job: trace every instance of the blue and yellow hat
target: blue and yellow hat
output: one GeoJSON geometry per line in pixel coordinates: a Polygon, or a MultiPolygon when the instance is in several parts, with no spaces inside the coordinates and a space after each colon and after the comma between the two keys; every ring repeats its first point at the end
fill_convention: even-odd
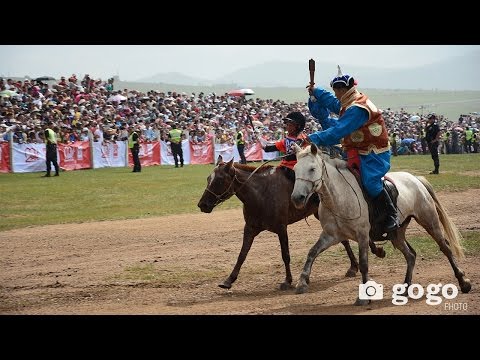
{"type": "Polygon", "coordinates": [[[343,75],[340,67],[338,64],[338,73],[336,77],[330,82],[330,86],[333,88],[334,85],[337,84],[342,84],[346,87],[350,86],[349,85],[350,80],[353,79],[354,83],[354,85],[357,85],[357,83],[353,78],[353,77],[347,74],[343,75]]]}

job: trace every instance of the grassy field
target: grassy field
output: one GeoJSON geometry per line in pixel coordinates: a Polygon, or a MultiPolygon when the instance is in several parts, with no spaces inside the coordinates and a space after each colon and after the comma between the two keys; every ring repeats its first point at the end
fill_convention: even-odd
{"type": "MultiPolygon", "coordinates": [[[[475,111],[480,112],[480,91],[461,91],[427,90],[364,89],[359,86],[359,91],[365,92],[376,105],[382,109],[390,108],[396,111],[402,108],[411,113],[425,114],[432,112],[446,116],[450,120],[455,121],[459,119],[460,114],[467,114],[475,111]]],[[[192,92],[198,93],[202,92],[207,93],[215,92],[217,94],[223,94],[233,89],[227,86],[187,86],[160,84],[125,82],[120,81],[117,86],[118,89],[136,89],[142,91],[156,90],[163,91],[172,91],[185,92],[189,94],[192,92]]],[[[289,103],[298,101],[303,102],[307,102],[307,94],[305,88],[294,88],[280,87],[276,88],[266,87],[259,87],[252,89],[256,92],[253,98],[283,100],[289,103]]]]}
{"type": "MultiPolygon", "coordinates": [[[[158,166],[144,167],[141,173],[131,173],[131,168],[110,168],[62,172],[60,177],[43,178],[41,173],[0,174],[0,196],[3,200],[0,212],[0,231],[39,225],[126,219],[160,216],[182,213],[194,213],[199,211],[197,204],[206,186],[206,178],[213,169],[213,165],[188,165],[182,168],[175,168],[171,166],[158,166]]],[[[480,154],[466,154],[462,155],[440,155],[441,172],[439,176],[426,175],[432,169],[433,162],[429,155],[421,155],[392,157],[392,171],[408,171],[416,175],[425,175],[429,179],[436,190],[451,191],[460,191],[470,188],[480,188],[480,154]]],[[[241,207],[241,202],[234,197],[220,205],[221,210],[241,207]]]]}

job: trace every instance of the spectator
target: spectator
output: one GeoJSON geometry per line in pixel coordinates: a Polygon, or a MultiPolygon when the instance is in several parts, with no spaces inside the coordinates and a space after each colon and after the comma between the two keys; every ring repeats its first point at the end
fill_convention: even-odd
{"type": "Polygon", "coordinates": [[[55,169],[55,176],[59,176],[59,166],[57,160],[57,136],[54,130],[51,129],[52,122],[48,121],[44,132],[45,136],[46,150],[46,173],[43,177],[50,177],[51,168],[51,164],[53,164],[55,169]]]}
{"type": "Polygon", "coordinates": [[[132,173],[133,172],[141,172],[141,165],[139,157],[139,135],[137,131],[140,130],[137,128],[132,126],[130,129],[130,135],[128,141],[128,146],[131,152],[133,159],[134,165],[132,173]]]}
{"type": "Polygon", "coordinates": [[[440,135],[441,134],[440,129],[436,121],[436,114],[429,114],[427,118],[428,120],[428,124],[426,128],[426,139],[431,156],[433,160],[434,166],[434,170],[429,173],[431,174],[439,174],[439,157],[438,150],[440,135]]]}
{"type": "Polygon", "coordinates": [[[247,162],[244,152],[245,146],[244,126],[243,125],[239,125],[239,129],[236,136],[236,144],[237,148],[240,158],[240,164],[246,164],[247,162]]]}
{"type": "Polygon", "coordinates": [[[180,166],[183,167],[184,163],[183,155],[182,142],[182,131],[178,129],[176,123],[172,123],[172,129],[168,132],[168,137],[170,141],[171,149],[175,164],[175,168],[178,168],[178,164],[180,159],[180,166]]]}

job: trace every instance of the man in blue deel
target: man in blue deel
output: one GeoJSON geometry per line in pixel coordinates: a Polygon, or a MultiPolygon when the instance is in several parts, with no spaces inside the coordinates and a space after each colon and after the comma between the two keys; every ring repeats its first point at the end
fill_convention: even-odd
{"type": "Polygon", "coordinates": [[[381,113],[365,94],[358,92],[355,79],[349,75],[343,75],[339,65],[337,75],[330,83],[335,95],[325,89],[318,87],[308,86],[310,97],[308,103],[311,114],[319,120],[323,130],[308,135],[309,140],[318,146],[329,146],[341,143],[347,155],[347,160],[350,167],[355,167],[359,170],[364,188],[373,201],[374,206],[381,212],[386,214],[384,224],[384,231],[389,232],[398,228],[398,222],[396,209],[383,185],[382,177],[390,170],[390,148],[387,131],[383,117],[381,113]],[[330,113],[339,114],[338,119],[329,117],[330,113]]]}

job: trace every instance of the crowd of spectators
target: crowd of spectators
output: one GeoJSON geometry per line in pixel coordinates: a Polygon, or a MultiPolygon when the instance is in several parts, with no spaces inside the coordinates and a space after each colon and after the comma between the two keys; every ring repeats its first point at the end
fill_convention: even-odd
{"type": "MultiPolygon", "coordinates": [[[[237,131],[243,129],[247,143],[258,140],[271,142],[284,136],[284,126],[282,118],[292,111],[301,111],[307,118],[305,129],[307,134],[322,128],[309,113],[306,102],[287,103],[281,100],[261,99],[247,96],[233,97],[226,94],[205,93],[165,92],[151,90],[146,93],[131,89],[115,89],[114,77],[106,80],[92,78],[87,74],[80,80],[73,74],[56,81],[0,79],[0,141],[9,141],[11,136],[16,143],[44,143],[43,129],[47,121],[52,121],[60,142],[66,143],[81,140],[106,141],[127,140],[129,127],[133,127],[140,132],[142,141],[168,140],[168,133],[174,122],[183,132],[184,137],[195,143],[206,141],[208,135],[214,135],[217,143],[234,144],[237,131]]],[[[396,142],[398,152],[412,154],[428,152],[424,139],[426,117],[404,111],[385,109],[383,113],[388,129],[396,142]]],[[[465,144],[465,131],[468,126],[473,131],[474,138],[469,146],[470,151],[478,151],[477,126],[476,117],[463,115],[456,121],[451,121],[438,114],[440,128],[443,130],[441,150],[446,153],[458,153],[467,151],[465,144]]]]}

